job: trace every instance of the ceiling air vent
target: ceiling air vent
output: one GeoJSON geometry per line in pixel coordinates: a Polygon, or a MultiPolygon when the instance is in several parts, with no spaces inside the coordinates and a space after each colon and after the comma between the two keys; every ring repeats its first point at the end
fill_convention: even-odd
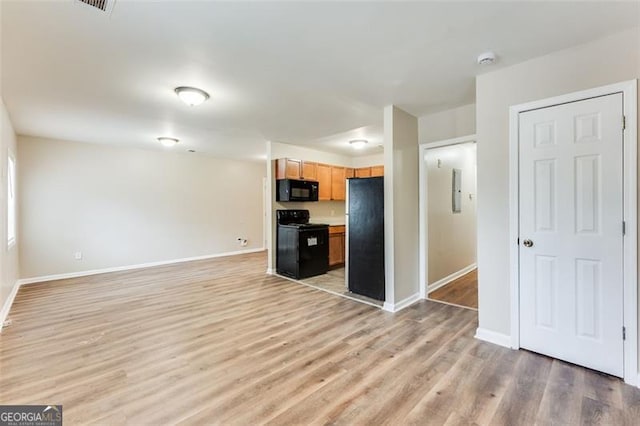
{"type": "Polygon", "coordinates": [[[107,14],[111,14],[115,0],[76,0],[76,3],[78,3],[86,5],[96,9],[107,14]]]}

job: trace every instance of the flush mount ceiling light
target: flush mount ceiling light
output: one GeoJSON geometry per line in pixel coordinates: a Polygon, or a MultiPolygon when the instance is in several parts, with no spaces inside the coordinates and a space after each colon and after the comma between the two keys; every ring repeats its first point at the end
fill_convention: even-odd
{"type": "Polygon", "coordinates": [[[158,137],[157,139],[163,146],[168,147],[172,147],[178,143],[179,141],[178,139],[169,137],[158,137]]]}
{"type": "Polygon", "coordinates": [[[490,51],[489,51],[479,55],[477,59],[477,63],[480,65],[489,65],[494,63],[496,59],[496,54],[490,51]]]}
{"type": "Polygon", "coordinates": [[[201,104],[209,98],[209,94],[203,90],[192,87],[183,86],[175,88],[175,92],[181,100],[190,106],[196,106],[201,104]]]}
{"type": "Polygon", "coordinates": [[[361,149],[365,147],[368,142],[367,140],[363,139],[356,139],[354,140],[350,140],[349,143],[354,149],[361,149]]]}

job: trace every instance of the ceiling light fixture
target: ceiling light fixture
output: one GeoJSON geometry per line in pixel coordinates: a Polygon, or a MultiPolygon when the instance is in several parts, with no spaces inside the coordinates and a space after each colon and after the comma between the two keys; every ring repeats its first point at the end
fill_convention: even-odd
{"type": "Polygon", "coordinates": [[[489,51],[479,55],[477,59],[477,63],[480,65],[489,65],[494,63],[496,59],[496,54],[490,51],[489,51]]]}
{"type": "Polygon", "coordinates": [[[157,139],[163,146],[168,147],[172,147],[176,145],[179,141],[178,139],[169,137],[158,137],[157,139]]]}
{"type": "Polygon", "coordinates": [[[349,143],[354,149],[361,149],[365,147],[368,142],[367,140],[363,139],[356,139],[354,140],[350,140],[349,143]]]}
{"type": "Polygon", "coordinates": [[[208,93],[200,89],[192,87],[183,86],[175,88],[175,92],[181,100],[190,106],[196,106],[201,104],[206,101],[210,97],[208,93]]]}

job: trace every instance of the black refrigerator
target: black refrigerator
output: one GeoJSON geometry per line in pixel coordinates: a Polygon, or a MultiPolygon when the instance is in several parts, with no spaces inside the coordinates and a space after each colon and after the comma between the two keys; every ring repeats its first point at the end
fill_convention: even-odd
{"type": "Polygon", "coordinates": [[[347,266],[348,283],[349,291],[381,301],[385,300],[384,233],[384,177],[375,177],[373,178],[352,178],[348,180],[347,211],[347,245],[348,249],[347,266]]]}

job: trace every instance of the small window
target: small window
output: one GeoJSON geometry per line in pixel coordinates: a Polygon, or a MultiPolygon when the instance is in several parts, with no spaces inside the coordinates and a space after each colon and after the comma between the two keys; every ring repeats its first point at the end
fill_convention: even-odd
{"type": "Polygon", "coordinates": [[[9,154],[8,159],[7,181],[8,185],[7,190],[7,235],[9,248],[16,242],[16,166],[15,159],[9,154]]]}

